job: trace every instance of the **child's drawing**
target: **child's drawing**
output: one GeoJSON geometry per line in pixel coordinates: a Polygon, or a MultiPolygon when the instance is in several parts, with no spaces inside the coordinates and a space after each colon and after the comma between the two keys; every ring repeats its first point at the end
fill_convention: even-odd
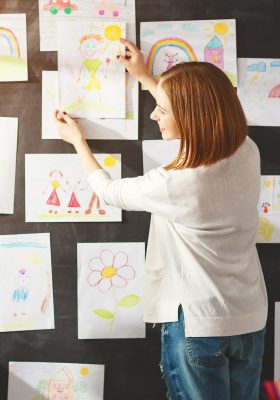
{"type": "Polygon", "coordinates": [[[215,65],[226,73],[234,86],[237,86],[236,45],[235,20],[208,20],[203,21],[186,21],[154,22],[141,22],[141,49],[144,53],[147,67],[151,74],[158,80],[163,72],[182,62],[201,61],[205,61],[215,65]]]}
{"type": "Polygon", "coordinates": [[[8,400],[16,400],[20,399],[37,400],[103,400],[104,384],[104,366],[91,364],[57,363],[25,362],[9,362],[9,371],[8,400]]]}
{"type": "Polygon", "coordinates": [[[13,214],[14,210],[14,202],[15,180],[16,161],[17,143],[18,119],[16,118],[0,117],[0,138],[1,142],[0,151],[0,194],[1,192],[0,201],[0,214],[13,214]]]}
{"type": "Polygon", "coordinates": [[[54,329],[54,320],[52,286],[51,260],[50,249],[50,241],[49,234],[28,234],[24,235],[0,235],[0,331],[18,331],[23,330],[54,329]]]}
{"type": "MultiPolygon", "coordinates": [[[[100,199],[89,185],[80,165],[77,155],[65,154],[28,154],[26,158],[25,170],[26,174],[26,222],[33,222],[37,221],[46,222],[98,222],[121,221],[121,210],[107,205],[100,199]]],[[[117,154],[111,155],[101,154],[97,154],[96,157],[104,169],[108,171],[113,179],[121,178],[121,157],[117,154]]]]}
{"type": "Polygon", "coordinates": [[[95,21],[121,21],[129,24],[128,29],[129,39],[135,42],[137,37],[133,33],[135,29],[135,0],[52,0],[38,0],[39,8],[40,47],[41,51],[58,51],[58,26],[65,20],[78,21],[83,19],[94,18],[95,21]]]}
{"type": "MultiPolygon", "coordinates": [[[[80,38],[80,45],[79,47],[80,53],[83,59],[77,80],[79,83],[84,69],[87,76],[87,80],[83,88],[86,92],[82,95],[84,96],[78,98],[78,101],[82,102],[85,98],[91,91],[95,91],[101,93],[102,86],[96,75],[99,69],[102,68],[102,72],[105,80],[107,77],[102,66],[103,62],[102,60],[102,56],[106,49],[106,45],[104,40],[101,35],[95,34],[91,34],[89,35],[85,35],[80,38]]],[[[98,99],[102,103],[102,98],[100,95],[98,99]]],[[[108,61],[106,61],[109,57],[105,60],[108,66],[108,61]]]]}
{"type": "Polygon", "coordinates": [[[0,14],[0,81],[28,81],[27,56],[26,27],[26,14],[0,14]]]}
{"type": "Polygon", "coordinates": [[[14,303],[14,310],[13,314],[15,317],[19,315],[23,315],[22,316],[27,314],[27,309],[26,304],[28,303],[29,291],[30,293],[29,280],[30,278],[28,270],[24,268],[20,268],[16,273],[15,280],[15,286],[13,290],[12,297],[12,299],[14,303]]]}
{"type": "Polygon", "coordinates": [[[90,244],[78,243],[78,336],[80,339],[95,338],[134,338],[145,337],[145,326],[142,320],[142,312],[144,252],[144,243],[106,243],[90,244]]]}
{"type": "Polygon", "coordinates": [[[62,12],[66,14],[70,14],[74,11],[78,11],[78,7],[73,0],[72,2],[67,0],[45,0],[47,1],[43,6],[44,11],[48,11],[51,15],[55,15],[59,12],[62,12]]]}
{"type": "Polygon", "coordinates": [[[51,213],[57,214],[58,211],[57,211],[61,204],[59,199],[58,192],[60,189],[66,192],[62,187],[59,181],[63,178],[63,174],[60,170],[56,169],[55,169],[51,171],[50,172],[48,176],[49,176],[50,180],[47,184],[42,193],[45,194],[48,189],[52,190],[51,191],[47,199],[46,204],[49,210],[48,212],[51,213]]]}
{"type": "MultiPolygon", "coordinates": [[[[123,18],[124,16],[124,6],[117,4],[117,2],[113,0],[99,0],[97,5],[95,5],[94,10],[94,16],[97,16],[106,18],[110,19],[115,18],[123,18]]],[[[93,2],[96,3],[96,1],[93,2]]]]}
{"type": "Polygon", "coordinates": [[[280,176],[261,176],[261,184],[259,201],[258,205],[259,217],[259,230],[257,236],[257,242],[266,243],[280,243],[280,176]]]}
{"type": "Polygon", "coordinates": [[[125,118],[125,69],[118,61],[116,55],[124,53],[124,48],[119,41],[120,37],[125,37],[125,22],[94,22],[94,20],[80,20],[77,22],[65,22],[59,26],[59,55],[58,59],[59,81],[59,96],[60,108],[68,112],[84,118],[125,118]]]}
{"type": "MultiPolygon", "coordinates": [[[[138,139],[138,85],[136,81],[127,74],[126,75],[126,94],[125,98],[126,104],[126,118],[124,119],[119,118],[115,119],[110,118],[106,119],[81,119],[80,123],[85,133],[85,137],[88,139],[119,139],[134,140],[138,139]]],[[[59,108],[58,105],[58,71],[43,71],[42,80],[42,139],[61,139],[58,132],[57,126],[53,118],[54,111],[59,108]]]]}
{"type": "Polygon", "coordinates": [[[45,139],[60,138],[58,131],[57,125],[53,117],[55,110],[59,109],[58,90],[58,71],[42,71],[42,138],[45,139]]]}
{"type": "Polygon", "coordinates": [[[238,77],[239,75],[238,95],[244,110],[249,125],[270,126],[280,126],[280,116],[279,112],[280,98],[280,60],[266,59],[250,59],[242,58],[238,60],[238,77]]]}

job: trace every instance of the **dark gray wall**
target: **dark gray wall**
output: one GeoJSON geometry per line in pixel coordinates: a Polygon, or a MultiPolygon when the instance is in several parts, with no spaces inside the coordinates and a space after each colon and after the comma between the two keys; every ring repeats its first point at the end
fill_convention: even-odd
{"type": "MultiPolygon", "coordinates": [[[[0,116],[19,117],[19,134],[17,164],[15,202],[15,214],[10,216],[0,215],[0,234],[51,232],[56,330],[4,333],[0,333],[0,400],[7,398],[8,360],[21,361],[69,362],[99,363],[105,364],[105,400],[159,400],[164,399],[165,388],[159,372],[158,364],[160,356],[160,327],[147,325],[147,339],[129,340],[77,340],[76,266],[76,242],[135,241],[146,241],[149,227],[149,215],[135,212],[123,213],[123,223],[24,223],[24,153],[73,153],[72,146],[56,140],[42,141],[41,136],[41,70],[57,70],[57,53],[39,52],[39,28],[37,0],[0,0],[0,13],[27,13],[29,81],[22,83],[0,83],[0,116]]],[[[280,3],[276,0],[140,0],[136,0],[137,32],[139,40],[140,21],[234,18],[237,20],[237,57],[255,57],[280,58],[280,3]]],[[[146,92],[140,92],[139,141],[90,141],[91,149],[96,152],[121,152],[123,163],[122,176],[135,176],[142,173],[141,139],[160,139],[158,128],[149,118],[155,100],[146,92]]],[[[273,379],[274,327],[274,302],[280,299],[280,246],[267,244],[258,246],[269,295],[269,314],[264,361],[263,378],[273,379]]],[[[258,127],[250,127],[250,134],[260,148],[263,174],[280,174],[280,128],[258,127]]]]}

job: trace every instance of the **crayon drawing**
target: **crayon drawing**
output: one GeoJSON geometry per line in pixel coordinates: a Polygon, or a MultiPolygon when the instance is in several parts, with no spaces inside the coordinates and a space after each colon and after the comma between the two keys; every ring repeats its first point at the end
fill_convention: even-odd
{"type": "Polygon", "coordinates": [[[94,17],[102,17],[110,19],[119,18],[124,18],[125,12],[125,1],[122,1],[123,4],[114,0],[96,0],[98,1],[94,1],[94,17]]]}
{"type": "Polygon", "coordinates": [[[59,109],[58,92],[58,71],[42,71],[42,139],[56,139],[60,138],[58,131],[57,125],[53,117],[55,110],[59,109]]]}
{"type": "Polygon", "coordinates": [[[78,6],[79,5],[75,4],[75,0],[72,1],[68,0],[45,0],[45,4],[43,4],[43,7],[44,11],[48,12],[52,15],[55,15],[59,13],[64,13],[69,15],[70,14],[78,10],[78,6]]]}
{"type": "Polygon", "coordinates": [[[17,400],[19,399],[30,400],[103,400],[104,384],[104,365],[64,363],[27,362],[26,362],[9,362],[8,400],[17,400]]]}
{"type": "MultiPolygon", "coordinates": [[[[88,139],[133,140],[138,140],[138,85],[136,81],[127,74],[126,75],[126,119],[81,119],[79,122],[83,129],[86,137],[88,139]]],[[[55,122],[52,117],[55,110],[58,109],[58,71],[43,71],[42,78],[42,139],[61,139],[55,122]]]]}
{"type": "Polygon", "coordinates": [[[94,22],[94,20],[81,20],[78,22],[65,22],[59,26],[59,48],[58,59],[59,81],[59,96],[60,108],[74,115],[85,118],[125,118],[125,69],[117,59],[117,54],[123,54],[124,50],[124,46],[120,44],[119,37],[125,37],[125,23],[121,22],[94,22]]]}
{"type": "Polygon", "coordinates": [[[280,116],[279,112],[280,100],[280,59],[254,59],[240,58],[238,61],[238,79],[239,83],[238,88],[238,95],[244,110],[249,125],[268,126],[280,126],[280,116]]]}
{"type": "Polygon", "coordinates": [[[1,141],[0,152],[0,191],[1,195],[0,200],[0,214],[13,214],[14,210],[14,201],[15,183],[16,161],[17,144],[18,126],[18,119],[16,118],[0,117],[0,137],[1,141]]]}
{"type": "Polygon", "coordinates": [[[280,176],[261,176],[261,182],[260,195],[258,204],[259,218],[259,230],[257,236],[257,242],[262,243],[280,243],[280,176]]]}
{"type": "MultiPolygon", "coordinates": [[[[94,20],[113,21],[122,21],[128,23],[128,33],[135,31],[135,0],[67,0],[63,1],[47,0],[38,0],[39,8],[40,47],[41,51],[58,51],[58,27],[63,20],[77,21],[83,18],[94,18],[94,20]]],[[[130,40],[136,42],[136,35],[132,36],[130,34],[130,40]]]]}
{"type": "Polygon", "coordinates": [[[140,26],[141,30],[141,50],[144,52],[147,68],[157,81],[163,72],[168,70],[177,64],[182,62],[203,61],[208,62],[213,64],[225,72],[234,86],[237,86],[236,45],[236,39],[235,20],[204,20],[199,21],[142,22],[140,26]]]}
{"type": "MultiPolygon", "coordinates": [[[[27,154],[25,160],[26,186],[25,190],[26,222],[98,222],[121,221],[121,210],[117,208],[106,205],[95,193],[90,187],[84,174],[77,155],[67,154],[27,154]]],[[[121,178],[121,158],[119,154],[107,155],[109,154],[97,154],[96,158],[106,171],[108,171],[113,179],[121,178]]]]}
{"type": "Polygon", "coordinates": [[[179,144],[180,146],[179,140],[171,140],[167,141],[163,140],[145,140],[142,142],[143,160],[143,172],[145,173],[152,169],[157,168],[161,166],[166,165],[171,162],[176,158],[179,151],[179,144]]]}
{"type": "Polygon", "coordinates": [[[28,81],[27,53],[26,28],[26,14],[0,14],[0,81],[28,81]]]}
{"type": "Polygon", "coordinates": [[[49,234],[7,235],[0,236],[0,272],[1,276],[0,283],[0,331],[16,331],[29,330],[50,329],[54,329],[54,320],[51,265],[50,242],[49,234]]]}
{"type": "Polygon", "coordinates": [[[79,339],[99,338],[140,338],[145,337],[145,325],[142,319],[143,277],[143,272],[145,253],[145,248],[144,243],[78,243],[78,335],[79,339]]]}

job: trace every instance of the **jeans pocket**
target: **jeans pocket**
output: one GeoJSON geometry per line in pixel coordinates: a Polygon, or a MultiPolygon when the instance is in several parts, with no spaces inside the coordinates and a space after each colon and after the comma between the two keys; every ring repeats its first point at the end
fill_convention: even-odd
{"type": "Polygon", "coordinates": [[[253,337],[253,353],[252,357],[254,362],[260,363],[263,361],[262,360],[264,352],[264,340],[266,329],[264,328],[265,329],[252,333],[253,337]]]}
{"type": "Polygon", "coordinates": [[[224,364],[224,357],[225,351],[228,341],[228,337],[186,337],[186,350],[188,359],[190,363],[212,367],[218,366],[224,364]]]}

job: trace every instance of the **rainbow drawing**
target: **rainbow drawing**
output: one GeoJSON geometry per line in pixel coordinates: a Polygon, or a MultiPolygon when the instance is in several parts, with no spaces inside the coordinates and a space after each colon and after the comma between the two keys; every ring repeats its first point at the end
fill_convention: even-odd
{"type": "Polygon", "coordinates": [[[10,30],[6,28],[2,27],[0,27],[0,37],[2,37],[6,40],[9,45],[10,51],[12,56],[19,58],[20,58],[20,51],[19,44],[17,38],[14,33],[10,30]]]}
{"type": "Polygon", "coordinates": [[[197,61],[197,58],[194,51],[190,45],[187,42],[180,38],[172,37],[166,37],[168,38],[161,39],[154,44],[151,49],[148,56],[146,64],[147,67],[149,72],[153,75],[153,68],[155,59],[157,54],[159,50],[163,48],[163,47],[170,46],[181,49],[186,55],[188,61],[197,61]]]}

